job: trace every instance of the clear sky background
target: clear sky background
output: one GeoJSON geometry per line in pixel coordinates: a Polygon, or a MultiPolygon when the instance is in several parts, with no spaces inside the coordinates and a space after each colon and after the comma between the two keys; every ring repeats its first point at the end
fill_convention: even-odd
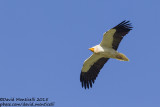
{"type": "Polygon", "coordinates": [[[0,3],[0,97],[24,97],[48,97],[51,101],[55,101],[55,106],[58,107],[160,107],[160,45],[160,36],[159,32],[160,18],[160,4],[159,0],[102,0],[1,0],[0,3]],[[123,53],[131,60],[128,62],[122,62],[111,58],[105,65],[98,76],[92,89],[87,90],[83,89],[79,79],[81,70],[84,60],[93,54],[87,49],[101,42],[103,35],[103,33],[118,24],[124,20],[130,20],[134,28],[122,41],[119,47],[118,51],[123,53]]]}

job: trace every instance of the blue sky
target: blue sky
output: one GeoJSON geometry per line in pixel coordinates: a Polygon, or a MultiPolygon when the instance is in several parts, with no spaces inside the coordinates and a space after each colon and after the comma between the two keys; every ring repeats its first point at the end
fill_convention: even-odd
{"type": "Polygon", "coordinates": [[[1,72],[0,81],[1,86],[0,91],[0,97],[48,97],[51,101],[55,101],[55,106],[58,107],[133,107],[160,107],[160,65],[159,67],[160,53],[159,43],[160,37],[159,32],[160,16],[159,11],[160,9],[158,0],[109,0],[46,0],[1,0],[0,3],[0,74],[1,72]],[[109,60],[102,69],[92,88],[88,90],[81,88],[79,77],[84,60],[93,54],[87,49],[99,43],[102,39],[103,33],[124,20],[130,20],[134,28],[122,41],[119,47],[118,51],[123,53],[131,60],[128,62],[123,62],[113,59],[109,60]]]}

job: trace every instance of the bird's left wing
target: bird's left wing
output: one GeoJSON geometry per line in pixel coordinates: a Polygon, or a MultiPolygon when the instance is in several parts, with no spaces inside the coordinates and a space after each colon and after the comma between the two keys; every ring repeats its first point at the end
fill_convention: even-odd
{"type": "Polygon", "coordinates": [[[121,41],[126,34],[131,30],[132,30],[132,27],[130,21],[122,21],[122,22],[113,28],[109,30],[103,34],[103,38],[100,44],[102,47],[112,48],[116,50],[117,50],[118,47],[121,41]]]}
{"type": "Polygon", "coordinates": [[[93,84],[95,80],[98,75],[98,74],[104,65],[108,60],[110,58],[106,58],[98,54],[94,54],[96,53],[93,54],[86,60],[85,61],[82,68],[80,76],[80,82],[82,83],[82,87],[85,87],[85,89],[90,87],[92,87],[92,82],[93,84]]]}

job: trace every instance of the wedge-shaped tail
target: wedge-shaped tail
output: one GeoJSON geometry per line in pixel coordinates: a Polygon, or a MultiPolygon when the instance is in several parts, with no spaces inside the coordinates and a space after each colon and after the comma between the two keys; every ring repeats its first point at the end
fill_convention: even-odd
{"type": "Polygon", "coordinates": [[[129,60],[124,54],[120,53],[119,53],[116,55],[116,59],[122,61],[129,61],[129,60]]]}

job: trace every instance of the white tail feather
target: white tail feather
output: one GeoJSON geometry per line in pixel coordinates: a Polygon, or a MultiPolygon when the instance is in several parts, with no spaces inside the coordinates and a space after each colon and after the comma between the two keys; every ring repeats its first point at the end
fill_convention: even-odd
{"type": "Polygon", "coordinates": [[[120,53],[119,53],[116,55],[116,59],[122,61],[129,61],[129,60],[124,54],[120,53]]]}

